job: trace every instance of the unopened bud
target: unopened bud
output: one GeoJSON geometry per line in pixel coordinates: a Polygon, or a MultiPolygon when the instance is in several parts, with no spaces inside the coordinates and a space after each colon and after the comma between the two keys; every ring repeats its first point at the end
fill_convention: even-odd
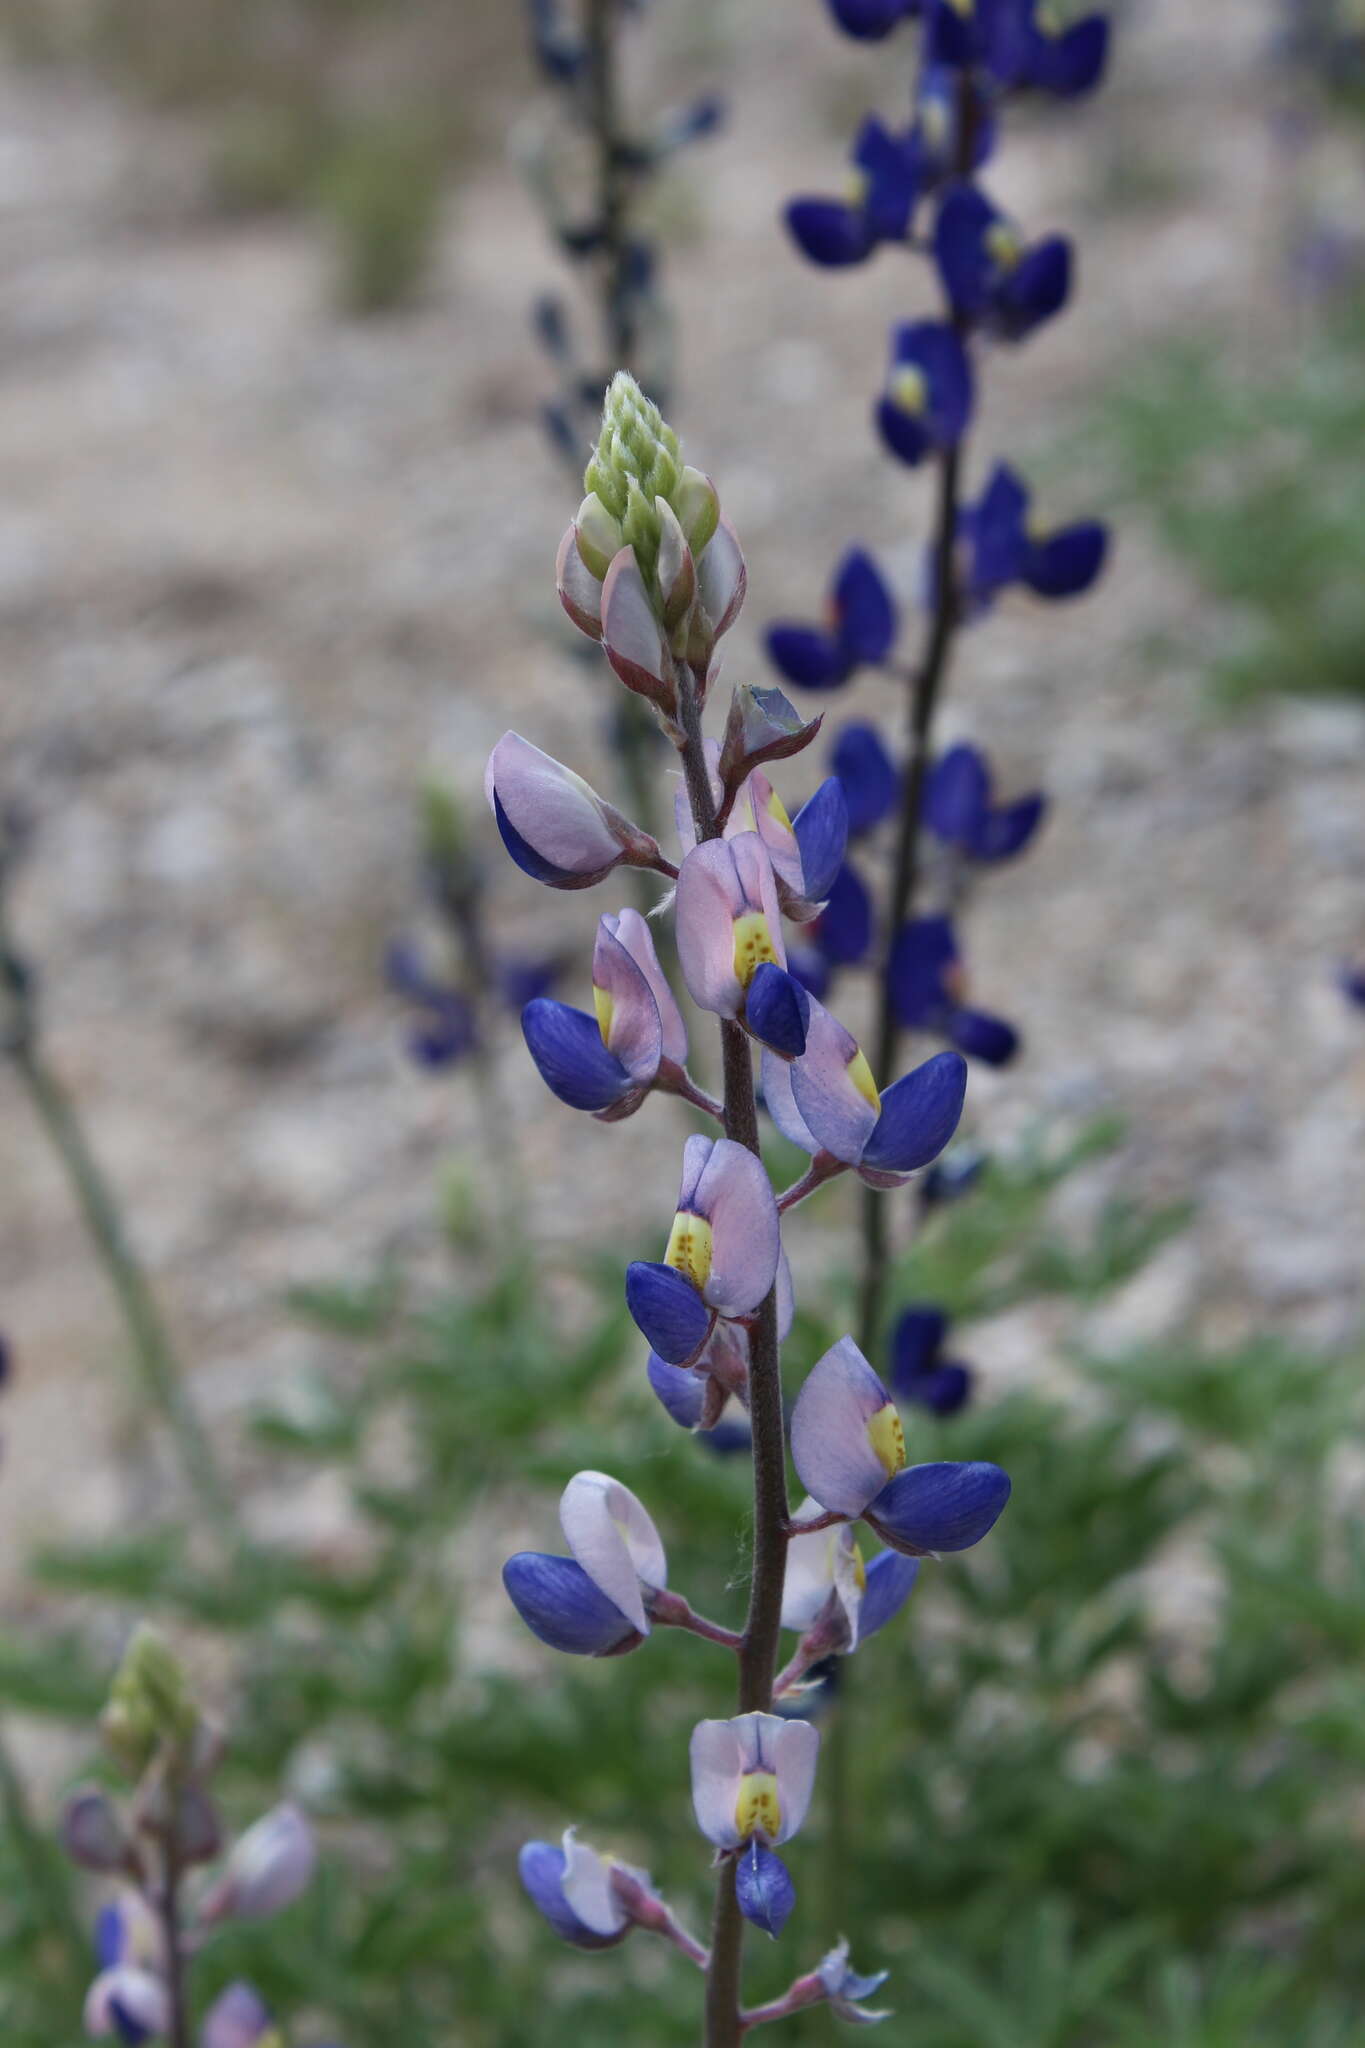
{"type": "Polygon", "coordinates": [[[105,1792],[95,1787],[78,1787],[69,1797],[63,1809],[59,1827],[61,1844],[67,1855],[81,1868],[100,1873],[110,1873],[126,1869],[130,1860],[131,1844],[114,1803],[105,1792]]]}
{"type": "Polygon", "coordinates": [[[312,1828],[301,1811],[290,1803],[273,1809],[244,1833],[231,1850],[224,1870],[201,1909],[206,1922],[228,1917],[244,1919],[271,1917],[298,1899],[311,1880],[318,1852],[312,1828]]]}
{"type": "Polygon", "coordinates": [[[823,721],[823,713],[806,722],[779,688],[747,685],[738,686],[733,693],[722,746],[719,770],[726,791],[737,788],[755,767],[800,752],[816,738],[823,721]]]}
{"type": "Polygon", "coordinates": [[[192,1743],[198,1718],[182,1667],[163,1637],[145,1623],[135,1631],[111,1687],[109,1701],[100,1719],[101,1733],[113,1756],[132,1777],[140,1776],[162,1746],[183,1747],[192,1743]]]}

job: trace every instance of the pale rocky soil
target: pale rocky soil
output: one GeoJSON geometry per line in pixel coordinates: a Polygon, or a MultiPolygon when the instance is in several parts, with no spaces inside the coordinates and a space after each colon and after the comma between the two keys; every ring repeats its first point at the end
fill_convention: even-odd
{"type": "MultiPolygon", "coordinates": [[[[367,1273],[386,1250],[440,1270],[434,1187],[441,1164],[477,1141],[469,1087],[410,1072],[376,960],[412,902],[411,790],[438,767],[475,801],[486,749],[509,722],[600,778],[599,698],[550,635],[550,563],[569,503],[530,414],[545,375],[526,336],[525,305],[551,267],[535,212],[502,155],[490,153],[460,185],[432,288],[416,313],[359,326],[331,311],[326,250],[310,226],[216,221],[205,208],[195,132],[70,79],[0,72],[0,788],[37,826],[16,913],[46,979],[52,1052],[84,1108],[213,1412],[238,1408],[311,1352],[278,1303],[292,1281],[367,1273]]],[[[945,730],[987,738],[1016,782],[1044,779],[1057,809],[1036,856],[996,882],[972,919],[979,996],[1021,1018],[1029,1054],[1013,1072],[973,1078],[973,1120],[985,1135],[1017,1131],[1038,1113],[1122,1108],[1132,1133],[1106,1184],[1199,1203],[1199,1219],[1092,1333],[1118,1343],[1194,1320],[1218,1339],[1266,1328],[1337,1341],[1357,1327],[1365,1220],[1365,1022],[1334,991],[1336,961],[1365,937],[1365,708],[1284,700],[1230,724],[1209,718],[1200,663],[1222,625],[1149,533],[1129,524],[1102,596],[1073,611],[1008,610],[962,648],[945,730]]],[[[923,486],[881,459],[865,424],[888,321],[916,308],[897,259],[827,282],[796,261],[773,226],[784,195],[838,177],[838,131],[878,63],[834,40],[817,5],[735,9],[723,65],[732,125],[690,165],[700,232],[671,266],[681,331],[679,426],[717,477],[750,553],[750,603],[727,660],[731,677],[750,676],[763,619],[804,608],[848,537],[904,536],[887,557],[908,587],[925,509],[923,486]]],[[[1111,93],[1011,146],[993,183],[1029,217],[1078,231],[1085,284],[1075,313],[997,369],[979,446],[1036,453],[1149,341],[1213,325],[1240,361],[1272,330],[1278,201],[1260,61],[1267,17],[1251,0],[1134,4],[1111,93]],[[1125,152],[1173,177],[1156,205],[1106,214],[1086,195],[1125,152]]],[[[4,1557],[36,1533],[105,1521],[122,1499],[130,1427],[109,1300],[14,1079],[0,1072],[0,1318],[20,1367],[5,1413],[4,1557]]],[[[645,1116],[614,1134],[546,1105],[516,1041],[504,1059],[534,1186],[528,1230],[607,1233],[645,1255],[668,1210],[677,1134],[645,1116]]],[[[501,919],[517,939],[586,938],[605,897],[549,897],[495,860],[501,919]]],[[[1037,1370],[1055,1331],[1043,1312],[981,1334],[986,1373],[1037,1370]]],[[[1087,511],[1105,482],[1085,459],[1056,487],[1058,516],[1087,511]]]]}

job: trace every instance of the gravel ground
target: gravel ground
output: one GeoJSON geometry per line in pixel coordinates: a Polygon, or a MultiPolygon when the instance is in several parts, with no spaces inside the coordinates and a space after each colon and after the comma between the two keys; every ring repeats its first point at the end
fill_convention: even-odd
{"type": "MultiPolygon", "coordinates": [[[[526,337],[525,305],[550,268],[535,212],[501,156],[481,160],[460,185],[431,289],[418,311],[361,326],[331,311],[326,250],[309,226],[216,220],[203,204],[202,146],[186,127],[61,78],[0,71],[0,659],[0,789],[36,826],[15,915],[45,974],[51,1048],[123,1190],[206,1404],[221,1413],[257,1394],[308,1350],[278,1307],[291,1281],[367,1273],[381,1251],[440,1265],[433,1190],[442,1162],[476,1142],[472,1091],[411,1072],[376,961],[412,905],[412,788],[437,767],[474,800],[487,747],[510,722],[600,780],[599,723],[609,685],[566,658],[551,621],[550,562],[569,504],[529,413],[545,379],[526,337]]],[[[1056,810],[1035,857],[996,881],[972,919],[979,997],[1021,1019],[1029,1050],[1016,1070],[973,1078],[973,1118],[987,1134],[1017,1130],[1039,1113],[1122,1107],[1132,1135],[1104,1182],[1198,1201],[1198,1222],[1094,1328],[1114,1343],[1190,1321],[1226,1339],[1268,1326],[1331,1341],[1357,1326],[1365,1219],[1365,1029],[1332,987],[1336,961],[1363,937],[1365,707],[1286,701],[1227,724],[1210,720],[1199,665],[1221,623],[1148,533],[1129,525],[1101,597],[1070,610],[1006,609],[962,647],[944,730],[988,739],[1013,782],[1046,781],[1056,810]]],[[[679,427],[717,478],[750,554],[750,602],[726,659],[730,677],[754,676],[764,618],[805,608],[847,538],[875,539],[907,588],[927,516],[924,488],[880,458],[865,424],[889,320],[915,311],[918,277],[893,258],[828,281],[798,263],[773,226],[783,196],[838,178],[839,132],[879,60],[835,40],[815,3],[784,9],[780,64],[772,8],[735,9],[723,65],[733,121],[690,165],[698,229],[670,270],[681,326],[679,427]]],[[[978,450],[1035,454],[1141,351],[1175,332],[1217,331],[1234,358],[1272,327],[1278,205],[1261,64],[1268,15],[1245,0],[1133,4],[1110,93],[1011,144],[993,185],[1028,217],[1078,231],[1084,284],[1075,313],[993,374],[978,450]],[[1170,189],[1117,211],[1095,196],[1124,167],[1170,189]]],[[[53,1526],[100,1526],[128,1502],[125,1453],[137,1448],[109,1301],[14,1079],[0,1072],[0,1317],[21,1366],[5,1415],[4,1555],[53,1526]]],[[[504,1076],[535,1166],[530,1227],[552,1236],[615,1229],[649,1254],[637,1218],[669,1210],[676,1133],[646,1116],[612,1134],[546,1105],[515,1043],[504,1076]]],[[[586,940],[604,897],[549,897],[495,862],[500,924],[513,939],[586,940]]],[[[1001,1369],[1031,1370],[1051,1332],[1040,1315],[994,1333],[1001,1369]]],[[[1058,517],[1085,512],[1105,481],[1085,456],[1054,487],[1058,517]]]]}

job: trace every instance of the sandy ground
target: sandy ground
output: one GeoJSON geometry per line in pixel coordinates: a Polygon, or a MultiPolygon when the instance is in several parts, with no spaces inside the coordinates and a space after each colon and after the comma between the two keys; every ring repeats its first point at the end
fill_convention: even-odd
{"type": "MultiPolygon", "coordinates": [[[[490,155],[461,184],[428,298],[414,313],[361,326],[331,311],[325,248],[309,226],[216,221],[201,205],[202,157],[194,132],[68,80],[0,72],[0,789],[36,826],[16,918],[45,975],[50,1045],[119,1184],[207,1406],[222,1413],[256,1396],[310,1349],[278,1306],[291,1281],[366,1274],[382,1252],[439,1265],[434,1186],[442,1162],[475,1141],[470,1089],[410,1071],[376,963],[412,903],[412,788],[433,767],[475,800],[487,747],[509,723],[601,780],[600,722],[611,685],[567,660],[552,624],[551,557],[570,504],[530,414],[546,379],[526,334],[526,302],[553,268],[535,212],[507,161],[490,155]]],[[[1029,1052],[1014,1071],[973,1077],[972,1119],[985,1135],[1017,1130],[1038,1113],[1122,1107],[1132,1134],[1109,1183],[1197,1200],[1200,1215],[1098,1332],[1114,1342],[1196,1320],[1217,1338],[1273,1326],[1329,1341],[1356,1327],[1365,1225],[1365,1028],[1332,985],[1365,915],[1365,708],[1285,700],[1232,724],[1210,720],[1199,665],[1219,622],[1149,534],[1129,526],[1102,596],[1074,610],[1008,609],[963,645],[944,730],[987,740],[1013,782],[1045,781],[1056,811],[1035,857],[996,881],[971,922],[979,998],[1019,1017],[1029,1052]]],[[[763,620],[807,609],[848,538],[874,540],[908,589],[927,511],[924,487],[882,459],[865,424],[890,322],[923,304],[918,273],[895,257],[831,281],[800,264],[774,226],[784,196],[838,180],[840,130],[881,61],[835,40],[815,2],[783,10],[735,8],[723,65],[732,126],[689,167],[699,231],[670,267],[681,332],[679,428],[720,485],[750,555],[750,603],[727,656],[730,677],[756,676],[763,620]]],[[[1166,335],[1212,325],[1239,351],[1267,312],[1278,212],[1261,68],[1267,13],[1243,0],[1133,4],[1109,94],[1010,145],[992,184],[1030,219],[1075,229],[1084,253],[1076,312],[995,370],[976,455],[1038,452],[1121,367],[1166,335]],[[1106,170],[1130,159],[1161,168],[1172,189],[1158,203],[1106,213],[1093,197],[1106,170]]],[[[0,1317],[21,1369],[6,1407],[0,1555],[54,1526],[97,1525],[117,1509],[130,1427],[111,1306],[14,1078],[0,1072],[0,1317]]],[[[505,1076],[534,1168],[531,1226],[552,1236],[666,1218],[677,1150],[667,1119],[606,1132],[547,1103],[513,1041],[505,1076]]],[[[500,927],[517,940],[586,939],[606,897],[550,897],[495,861],[500,927]]],[[[1020,1318],[994,1335],[1001,1369],[1032,1370],[1048,1324],[1020,1318]]],[[[1055,490],[1058,517],[1086,512],[1105,481],[1084,457],[1055,490]]],[[[892,704],[864,685],[849,709],[892,704]]]]}

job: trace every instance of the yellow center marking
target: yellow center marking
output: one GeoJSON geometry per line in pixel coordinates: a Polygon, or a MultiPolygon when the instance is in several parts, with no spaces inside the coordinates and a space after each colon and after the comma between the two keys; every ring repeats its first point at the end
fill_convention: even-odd
{"type": "Polygon", "coordinates": [[[855,1582],[860,1593],[866,1593],[867,1573],[860,1546],[855,1542],[852,1549],[852,1559],[855,1582]]]}
{"type": "Polygon", "coordinates": [[[610,992],[606,989],[594,984],[594,1005],[600,1033],[604,1044],[608,1044],[614,1012],[614,1000],[610,992]]]}
{"type": "Polygon", "coordinates": [[[1023,251],[1022,240],[1018,231],[1011,223],[998,221],[990,226],[985,235],[985,246],[991,260],[997,267],[1011,272],[1018,267],[1023,251]]]}
{"type": "Polygon", "coordinates": [[[859,208],[863,206],[867,197],[869,182],[865,173],[855,167],[849,173],[845,181],[845,202],[852,208],[859,208]]]}
{"type": "Polygon", "coordinates": [[[710,1225],[705,1219],[693,1213],[680,1210],[676,1213],[665,1254],[665,1263],[684,1274],[700,1292],[704,1290],[712,1265],[713,1236],[710,1225]]]}
{"type": "Polygon", "coordinates": [[[925,411],[928,400],[928,385],[923,373],[913,365],[906,364],[897,369],[890,381],[889,394],[892,403],[899,409],[911,415],[920,415],[925,411]]]}
{"type": "Polygon", "coordinates": [[[742,1839],[746,1840],[758,1833],[772,1840],[780,1831],[781,1811],[777,1780],[774,1774],[764,1771],[751,1771],[742,1778],[735,1813],[735,1826],[742,1839]]]}
{"type": "Polygon", "coordinates": [[[778,793],[774,789],[769,792],[766,807],[769,815],[784,829],[791,830],[791,819],[778,793]]]}
{"type": "Polygon", "coordinates": [[[959,15],[965,19],[970,17],[974,11],[974,0],[948,0],[948,2],[959,15]]]}
{"type": "Polygon", "coordinates": [[[765,963],[780,964],[766,917],[762,912],[748,912],[734,920],[734,971],[743,989],[747,990],[759,965],[765,963]]]}
{"type": "Polygon", "coordinates": [[[857,1091],[868,1103],[871,1108],[879,1114],[881,1109],[881,1098],[865,1056],[859,1048],[847,1067],[847,1073],[857,1091]]]}
{"type": "Polygon", "coordinates": [[[894,1405],[887,1403],[872,1416],[866,1426],[867,1438],[889,1479],[893,1477],[904,1468],[906,1461],[905,1439],[900,1417],[894,1405]]]}

